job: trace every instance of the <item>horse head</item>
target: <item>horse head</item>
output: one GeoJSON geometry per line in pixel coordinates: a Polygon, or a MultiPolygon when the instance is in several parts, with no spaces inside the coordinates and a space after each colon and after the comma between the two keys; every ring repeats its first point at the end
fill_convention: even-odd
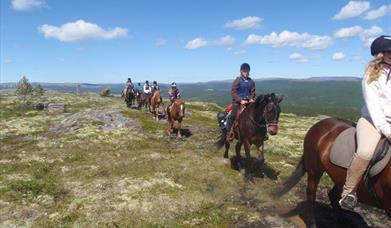
{"type": "Polygon", "coordinates": [[[179,118],[183,118],[185,115],[185,106],[184,102],[180,99],[176,99],[178,100],[175,100],[174,104],[174,108],[177,109],[178,115],[179,118]]]}
{"type": "Polygon", "coordinates": [[[265,121],[270,135],[276,135],[278,132],[278,122],[281,111],[279,104],[283,99],[283,96],[279,97],[278,97],[273,93],[269,94],[263,95],[258,96],[256,100],[255,99],[255,104],[256,108],[259,108],[261,112],[261,118],[265,121]]]}

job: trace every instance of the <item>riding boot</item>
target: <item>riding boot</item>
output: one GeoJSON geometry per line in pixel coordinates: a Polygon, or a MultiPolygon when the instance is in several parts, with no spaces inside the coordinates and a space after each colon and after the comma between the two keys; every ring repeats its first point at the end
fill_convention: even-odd
{"type": "Polygon", "coordinates": [[[341,196],[342,197],[339,203],[342,209],[353,211],[357,203],[357,199],[355,193],[359,183],[367,169],[370,160],[366,160],[360,157],[355,153],[352,161],[349,168],[348,167],[346,179],[341,196]]]}
{"type": "Polygon", "coordinates": [[[227,121],[226,130],[226,134],[225,136],[227,141],[233,141],[233,136],[232,138],[233,130],[233,126],[232,126],[236,118],[237,112],[240,106],[240,104],[239,103],[235,103],[233,107],[230,115],[227,121]]]}

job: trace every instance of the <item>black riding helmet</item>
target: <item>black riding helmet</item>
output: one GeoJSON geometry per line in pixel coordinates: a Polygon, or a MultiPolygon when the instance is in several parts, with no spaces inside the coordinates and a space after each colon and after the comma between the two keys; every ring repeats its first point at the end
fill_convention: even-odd
{"type": "Polygon", "coordinates": [[[157,85],[157,81],[153,81],[153,84],[156,85],[157,85]]]}
{"type": "Polygon", "coordinates": [[[383,35],[374,40],[371,45],[371,55],[374,56],[378,54],[380,52],[387,52],[391,51],[391,36],[387,36],[383,35]]]}
{"type": "Polygon", "coordinates": [[[243,63],[240,67],[240,71],[245,71],[249,72],[250,70],[250,65],[247,63],[243,63]]]}
{"type": "Polygon", "coordinates": [[[144,82],[147,84],[149,84],[149,81],[147,80],[144,82]]]}

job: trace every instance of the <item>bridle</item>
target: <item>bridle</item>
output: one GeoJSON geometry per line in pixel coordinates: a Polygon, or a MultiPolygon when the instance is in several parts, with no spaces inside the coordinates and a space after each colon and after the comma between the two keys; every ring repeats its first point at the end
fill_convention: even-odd
{"type": "MultiPolygon", "coordinates": [[[[249,119],[257,126],[261,128],[268,127],[278,127],[278,121],[276,120],[268,121],[266,117],[267,113],[266,108],[267,105],[265,105],[264,109],[261,116],[262,118],[265,122],[265,124],[261,124],[257,122],[253,119],[251,115],[248,116],[249,119]]],[[[247,112],[247,106],[244,106],[244,110],[242,112],[244,111],[247,112]]]]}

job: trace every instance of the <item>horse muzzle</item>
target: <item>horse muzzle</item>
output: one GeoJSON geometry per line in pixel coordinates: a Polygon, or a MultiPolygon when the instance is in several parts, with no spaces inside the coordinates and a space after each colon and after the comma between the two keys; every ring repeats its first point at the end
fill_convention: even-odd
{"type": "Polygon", "coordinates": [[[278,123],[271,123],[267,124],[268,126],[268,133],[271,135],[276,135],[278,132],[278,123]]]}

